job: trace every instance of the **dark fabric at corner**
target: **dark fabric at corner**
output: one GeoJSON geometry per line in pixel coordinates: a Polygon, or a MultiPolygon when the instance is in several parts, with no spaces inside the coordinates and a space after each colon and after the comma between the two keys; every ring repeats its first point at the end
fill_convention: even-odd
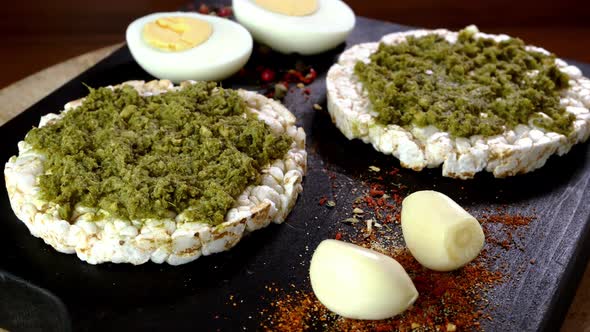
{"type": "Polygon", "coordinates": [[[13,332],[44,331],[50,332],[54,331],[65,332],[72,330],[69,316],[63,304],[59,299],[47,291],[42,289],[27,282],[4,272],[0,271],[0,328],[13,332]]]}

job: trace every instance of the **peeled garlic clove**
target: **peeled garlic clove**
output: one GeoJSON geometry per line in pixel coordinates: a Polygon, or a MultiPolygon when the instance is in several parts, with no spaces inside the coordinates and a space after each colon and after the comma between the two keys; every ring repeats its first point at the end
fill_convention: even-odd
{"type": "Polygon", "coordinates": [[[374,251],[352,244],[335,240],[324,240],[317,248],[312,257],[310,268],[310,277],[312,288],[319,301],[332,311],[344,317],[356,319],[373,320],[384,319],[395,316],[408,308],[418,298],[418,293],[410,278],[402,266],[392,258],[374,251]]]}
{"type": "Polygon", "coordinates": [[[440,271],[449,271],[457,269],[465,265],[477,257],[484,245],[485,237],[479,222],[449,197],[436,191],[418,191],[406,197],[402,203],[401,219],[403,236],[408,248],[416,260],[429,269],[440,271]]]}

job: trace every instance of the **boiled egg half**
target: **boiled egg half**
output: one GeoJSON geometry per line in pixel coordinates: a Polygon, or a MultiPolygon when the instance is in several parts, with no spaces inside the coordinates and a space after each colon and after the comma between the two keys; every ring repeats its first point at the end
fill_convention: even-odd
{"type": "Polygon", "coordinates": [[[236,23],[224,18],[194,13],[178,12],[163,12],[145,16],[136,20],[129,25],[126,32],[126,40],[131,53],[138,64],[150,74],[160,79],[168,79],[176,83],[186,80],[196,80],[217,81],[225,79],[235,73],[245,65],[252,52],[253,41],[249,32],[243,27],[236,23]]]}
{"type": "Polygon", "coordinates": [[[257,41],[268,46],[277,51],[284,53],[299,53],[303,55],[310,55],[324,52],[336,47],[345,40],[354,27],[355,23],[355,15],[348,5],[339,0],[233,0],[233,9],[237,20],[249,30],[257,41]]]}

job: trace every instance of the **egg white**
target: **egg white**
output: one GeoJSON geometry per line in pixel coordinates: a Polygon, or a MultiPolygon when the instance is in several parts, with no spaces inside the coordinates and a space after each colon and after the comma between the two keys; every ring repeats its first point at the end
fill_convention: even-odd
{"type": "Polygon", "coordinates": [[[309,55],[321,53],[336,47],[344,41],[355,25],[355,15],[348,5],[340,0],[318,0],[318,10],[311,15],[303,16],[292,16],[280,14],[264,9],[251,0],[233,0],[233,10],[238,22],[246,27],[255,39],[277,51],[284,53],[299,53],[303,55],[309,55]]]}
{"type": "Polygon", "coordinates": [[[182,12],[162,12],[148,15],[137,19],[128,26],[126,33],[126,40],[131,53],[138,64],[151,75],[160,79],[168,79],[176,83],[186,80],[196,80],[217,81],[222,80],[232,75],[245,65],[252,52],[253,41],[249,32],[242,26],[227,19],[213,16],[182,12]],[[158,49],[150,45],[143,39],[142,32],[145,24],[163,17],[174,17],[191,17],[209,22],[213,29],[211,36],[203,43],[195,47],[183,51],[171,52],[158,49]]]}

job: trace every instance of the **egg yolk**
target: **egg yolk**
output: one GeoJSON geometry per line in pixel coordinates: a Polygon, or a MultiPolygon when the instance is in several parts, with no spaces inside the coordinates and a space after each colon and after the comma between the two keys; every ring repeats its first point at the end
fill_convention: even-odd
{"type": "Polygon", "coordinates": [[[310,15],[317,11],[318,7],[318,0],[255,0],[256,4],[270,11],[281,14],[291,16],[305,16],[310,15]]]}
{"type": "Polygon", "coordinates": [[[156,48],[167,51],[181,51],[195,47],[207,41],[211,35],[213,30],[212,25],[207,21],[186,17],[164,17],[148,23],[143,27],[143,38],[148,44],[156,48]]]}

